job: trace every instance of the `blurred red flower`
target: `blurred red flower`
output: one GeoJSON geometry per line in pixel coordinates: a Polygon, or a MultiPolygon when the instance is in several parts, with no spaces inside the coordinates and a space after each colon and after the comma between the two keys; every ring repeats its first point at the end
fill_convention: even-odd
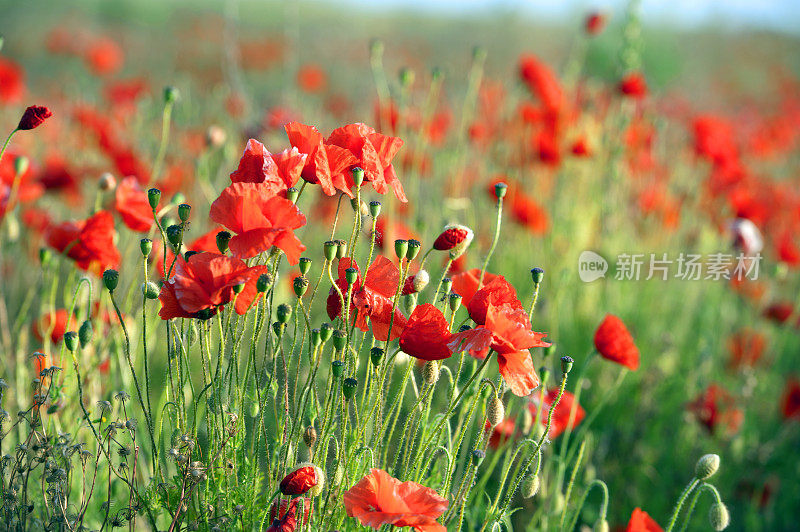
{"type": "Polygon", "coordinates": [[[720,426],[729,434],[737,432],[743,421],[744,414],[735,404],[735,398],[725,389],[715,384],[711,384],[707,389],[700,393],[696,399],[687,406],[688,410],[695,415],[696,419],[711,433],[715,433],[720,426]]]}
{"type": "Polygon", "coordinates": [[[46,239],[49,245],[59,252],[74,260],[80,269],[99,275],[106,269],[114,269],[119,266],[121,258],[114,242],[114,224],[112,215],[107,211],[101,210],[87,220],[75,222],[66,222],[50,227],[46,235],[46,239]]]}
{"type": "Polygon", "coordinates": [[[637,370],[640,364],[640,355],[631,335],[622,320],[613,315],[609,314],[604,319],[595,332],[594,341],[595,348],[602,357],[626,367],[632,370],[637,370]]]}
{"type": "Polygon", "coordinates": [[[739,369],[745,367],[753,367],[761,358],[764,352],[766,345],[766,339],[763,334],[749,328],[744,328],[735,332],[728,340],[728,347],[730,355],[728,366],[733,369],[739,369]]]}
{"type": "Polygon", "coordinates": [[[32,326],[32,333],[41,343],[44,339],[45,334],[49,334],[50,339],[53,344],[60,342],[67,330],[74,330],[76,327],[76,321],[74,315],[68,323],[69,312],[64,308],[58,309],[51,313],[47,312],[40,317],[32,326]]]}
{"type": "Polygon", "coordinates": [[[0,102],[6,104],[14,104],[18,103],[23,99],[25,92],[24,76],[22,68],[18,64],[7,58],[0,56],[0,102]]]}
{"type": "Polygon", "coordinates": [[[121,48],[116,42],[109,38],[99,38],[90,43],[85,53],[85,59],[88,65],[95,74],[100,75],[108,75],[116,73],[122,66],[124,62],[124,53],[121,48]]]}
{"type": "Polygon", "coordinates": [[[624,532],[663,532],[663,530],[648,514],[639,508],[635,508],[624,532]]]}
{"type": "Polygon", "coordinates": [[[786,383],[785,389],[781,403],[781,410],[783,417],[787,420],[791,418],[800,418],[800,381],[796,378],[790,378],[786,383]]]}
{"type": "Polygon", "coordinates": [[[644,98],[648,93],[648,87],[644,76],[638,72],[633,72],[624,76],[620,81],[619,88],[620,93],[626,96],[638,99],[644,98]]]}
{"type": "Polygon", "coordinates": [[[119,214],[124,224],[130,229],[137,232],[145,232],[149,231],[154,222],[153,212],[147,198],[147,193],[139,184],[135,177],[130,176],[123,179],[118,185],[115,192],[115,208],[119,214]]]}
{"type": "Polygon", "coordinates": [[[419,532],[446,532],[446,528],[435,520],[447,510],[448,501],[440,496],[433,490],[411,481],[402,482],[382,470],[371,468],[370,473],[343,494],[343,501],[348,516],[357,518],[363,525],[378,529],[385,525],[391,525],[398,528],[410,527],[419,532]]]}
{"type": "Polygon", "coordinates": [[[600,12],[593,12],[586,17],[585,24],[585,30],[588,35],[594,36],[600,34],[606,26],[607,18],[605,14],[600,12]]]}
{"type": "MultiPolygon", "coordinates": [[[[552,439],[556,438],[566,430],[569,425],[573,429],[585,418],[585,410],[576,402],[573,394],[565,390],[562,394],[561,398],[553,411],[552,419],[548,437],[552,439]],[[573,417],[573,424],[568,425],[573,407],[575,410],[573,417]]],[[[545,428],[547,424],[547,419],[553,403],[558,394],[558,389],[552,389],[544,395],[544,399],[541,405],[540,424],[545,428]]],[[[529,407],[530,412],[534,420],[540,407],[538,392],[532,395],[529,407]]]]}
{"type": "Polygon", "coordinates": [[[311,64],[301,66],[297,74],[297,85],[304,91],[310,93],[318,93],[323,91],[327,85],[327,74],[319,65],[311,64]]]}

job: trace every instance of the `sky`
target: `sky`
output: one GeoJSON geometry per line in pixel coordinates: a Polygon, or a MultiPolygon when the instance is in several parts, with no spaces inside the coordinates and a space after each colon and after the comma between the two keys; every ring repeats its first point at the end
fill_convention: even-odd
{"type": "MultiPolygon", "coordinates": [[[[771,29],[793,33],[800,33],[800,0],[642,0],[643,17],[647,23],[665,23],[682,27],[710,26],[737,28],[741,27],[771,29]]],[[[623,13],[628,2],[623,0],[429,0],[344,0],[348,4],[375,11],[395,10],[430,11],[440,14],[483,14],[500,10],[505,13],[522,11],[526,16],[558,20],[566,18],[578,13],[594,10],[606,10],[612,13],[623,13]]],[[[326,0],[341,4],[338,0],[326,0]]]]}

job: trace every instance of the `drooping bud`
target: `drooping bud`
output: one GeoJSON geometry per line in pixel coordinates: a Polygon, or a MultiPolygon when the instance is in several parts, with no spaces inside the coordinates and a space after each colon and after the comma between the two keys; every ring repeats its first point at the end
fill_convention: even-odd
{"type": "Polygon", "coordinates": [[[462,303],[462,296],[456,293],[451,292],[449,295],[449,307],[451,311],[455,313],[460,307],[462,303]]]}
{"type": "Polygon", "coordinates": [[[489,402],[487,408],[487,421],[492,428],[503,422],[505,415],[505,410],[504,405],[501,399],[497,397],[492,397],[489,402]]]}
{"type": "Polygon", "coordinates": [[[70,352],[74,352],[77,348],[79,340],[78,335],[75,331],[67,331],[63,337],[65,345],[70,352]]]}
{"type": "Polygon", "coordinates": [[[338,351],[343,350],[346,345],[347,336],[345,332],[341,330],[337,329],[338,330],[333,331],[333,342],[334,348],[338,351]]]}
{"type": "Polygon", "coordinates": [[[342,389],[344,398],[349,401],[355,396],[358,387],[358,383],[357,379],[350,377],[352,378],[346,378],[343,382],[342,389]]]}
{"type": "Polygon", "coordinates": [[[280,304],[276,310],[276,315],[279,323],[285,324],[288,323],[292,313],[292,309],[289,305],[285,304],[280,304]]]}
{"type": "Polygon", "coordinates": [[[79,328],[78,332],[78,336],[80,343],[81,347],[85,347],[91,342],[93,335],[93,329],[92,324],[90,320],[84,320],[79,328]]]}
{"type": "Polygon", "coordinates": [[[185,203],[181,203],[178,207],[178,214],[179,218],[182,222],[186,222],[190,215],[191,210],[191,206],[185,203]]]}
{"type": "Polygon", "coordinates": [[[176,224],[174,224],[167,227],[166,232],[167,239],[174,248],[177,249],[179,248],[182,242],[183,236],[183,230],[181,226],[176,224]]]}
{"type": "Polygon", "coordinates": [[[156,188],[150,188],[147,192],[148,200],[149,206],[150,204],[151,209],[156,210],[160,201],[161,197],[161,191],[156,188]]]}
{"type": "Polygon", "coordinates": [[[421,249],[421,242],[415,239],[408,239],[408,247],[406,255],[407,259],[411,260],[415,259],[418,255],[421,249]]]}
{"type": "Polygon", "coordinates": [[[357,188],[360,188],[364,180],[364,170],[359,167],[354,167],[351,171],[352,178],[354,183],[357,188]]]}
{"type": "Polygon", "coordinates": [[[295,293],[298,298],[303,296],[306,292],[309,285],[309,281],[307,277],[300,275],[302,276],[295,277],[293,281],[293,288],[295,293]]]}
{"type": "Polygon", "coordinates": [[[145,258],[151,254],[152,250],[153,243],[151,239],[147,238],[140,239],[140,250],[142,254],[145,258]]]}
{"type": "Polygon", "coordinates": [[[305,430],[303,434],[303,439],[305,443],[309,448],[313,447],[318,437],[316,429],[313,425],[309,425],[305,430]]]}
{"type": "Polygon", "coordinates": [[[269,287],[272,283],[272,277],[267,273],[265,273],[260,275],[256,282],[256,288],[259,293],[265,293],[269,287]]]}
{"type": "Polygon", "coordinates": [[[370,358],[373,365],[377,367],[380,363],[384,355],[384,350],[378,346],[371,348],[370,353],[370,358]]]}
{"type": "Polygon", "coordinates": [[[312,263],[312,259],[307,257],[301,257],[299,260],[299,265],[298,265],[301,275],[306,275],[310,269],[312,263]]]}
{"type": "Polygon", "coordinates": [[[427,361],[423,367],[422,373],[424,382],[430,386],[436,383],[440,376],[440,370],[439,365],[437,361],[427,361]]]}
{"type": "Polygon", "coordinates": [[[333,376],[337,378],[341,377],[344,371],[344,362],[339,360],[334,360],[332,363],[331,368],[333,376]]]}
{"type": "Polygon", "coordinates": [[[395,252],[398,258],[401,259],[405,258],[408,251],[408,241],[404,239],[397,239],[394,243],[395,252]]]}
{"type": "Polygon", "coordinates": [[[524,479],[521,486],[521,493],[524,498],[528,499],[534,496],[538,493],[540,486],[540,480],[538,475],[532,474],[528,474],[524,479]]]}
{"type": "Polygon", "coordinates": [[[706,454],[697,461],[695,468],[695,475],[697,479],[704,480],[709,478],[714,475],[719,468],[720,462],[720,457],[716,454],[706,454]]]}
{"type": "Polygon", "coordinates": [[[728,527],[730,523],[730,514],[725,504],[721,502],[715,502],[711,507],[709,514],[709,520],[712,527],[715,531],[721,531],[728,527]]]}
{"type": "Polygon", "coordinates": [[[433,248],[437,250],[450,252],[450,257],[455,259],[461,256],[466,250],[474,238],[474,234],[472,230],[464,225],[456,224],[451,224],[446,226],[434,242],[433,248]]]}
{"type": "Polygon", "coordinates": [[[544,274],[544,270],[542,268],[536,267],[531,270],[532,279],[534,283],[538,285],[542,282],[544,274]]]}
{"type": "Polygon", "coordinates": [[[379,215],[381,211],[381,203],[376,200],[372,200],[374,201],[370,201],[369,206],[370,213],[373,218],[377,218],[379,215]]]}
{"type": "Polygon", "coordinates": [[[116,270],[108,269],[103,272],[103,282],[106,288],[109,292],[113,292],[116,288],[118,284],[119,278],[119,274],[116,270]]]}
{"type": "Polygon", "coordinates": [[[153,300],[158,299],[160,292],[160,287],[155,283],[151,281],[146,282],[148,283],[142,283],[141,289],[144,296],[148,299],[153,300]]]}
{"type": "Polygon", "coordinates": [[[566,374],[570,372],[573,366],[574,362],[574,361],[571,357],[567,356],[563,356],[560,360],[561,360],[561,366],[562,372],[566,374]]]}
{"type": "Polygon", "coordinates": [[[29,106],[25,111],[18,124],[17,129],[20,130],[31,130],[41,125],[44,121],[52,116],[52,112],[46,106],[29,106]]]}

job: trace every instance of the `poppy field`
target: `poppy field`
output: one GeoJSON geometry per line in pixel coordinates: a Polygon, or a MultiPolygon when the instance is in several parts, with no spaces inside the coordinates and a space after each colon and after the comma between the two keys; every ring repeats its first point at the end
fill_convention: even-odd
{"type": "Polygon", "coordinates": [[[639,0],[617,10],[587,12],[557,26],[500,12],[490,18],[380,12],[313,2],[83,0],[63,3],[0,2],[0,531],[301,531],[414,530],[419,532],[797,530],[800,492],[800,78],[797,36],[769,32],[654,28],[643,22],[639,0]]]}

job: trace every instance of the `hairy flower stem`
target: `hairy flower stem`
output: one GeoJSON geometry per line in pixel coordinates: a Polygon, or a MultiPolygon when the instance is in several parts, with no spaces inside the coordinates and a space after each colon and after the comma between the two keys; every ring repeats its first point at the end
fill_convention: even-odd
{"type": "Polygon", "coordinates": [[[483,264],[478,284],[478,289],[482,286],[484,277],[490,261],[500,237],[502,217],[503,201],[503,197],[498,197],[497,202],[497,212],[495,232],[491,246],[483,264]]]}
{"type": "Polygon", "coordinates": [[[685,488],[679,498],[676,504],[667,526],[664,532],[671,532],[676,522],[684,503],[689,495],[701,481],[701,480],[695,477],[690,482],[685,488]]]}
{"type": "Polygon", "coordinates": [[[161,138],[159,147],[154,164],[152,172],[152,179],[156,180],[159,176],[161,172],[166,153],[167,143],[168,145],[171,117],[171,115],[174,101],[168,100],[165,104],[162,116],[162,125],[161,138]]]}

